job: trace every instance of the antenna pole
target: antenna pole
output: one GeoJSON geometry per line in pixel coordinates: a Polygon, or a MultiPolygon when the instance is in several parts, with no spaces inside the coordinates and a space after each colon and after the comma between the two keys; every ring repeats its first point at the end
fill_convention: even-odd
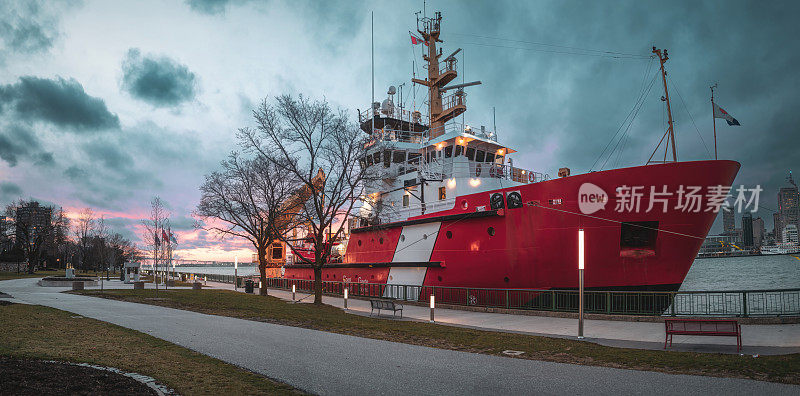
{"type": "Polygon", "coordinates": [[[371,14],[371,64],[372,72],[371,70],[372,97],[370,105],[370,113],[372,126],[370,134],[374,133],[375,125],[375,112],[373,107],[375,102],[375,95],[374,68],[374,10],[371,14]]]}
{"type": "Polygon", "coordinates": [[[496,127],[496,109],[493,105],[493,129],[495,140],[496,142],[498,139],[498,133],[496,127]]]}
{"type": "Polygon", "coordinates": [[[668,132],[672,146],[673,162],[677,162],[676,146],[675,143],[673,122],[666,79],[666,72],[663,64],[669,59],[668,56],[667,49],[663,50],[653,47],[653,53],[657,54],[659,58],[664,88],[665,95],[664,99],[667,105],[668,121],[669,126],[668,128],[668,132]]]}
{"type": "Polygon", "coordinates": [[[714,109],[714,90],[717,86],[716,82],[714,85],[710,87],[711,93],[712,115],[713,134],[714,136],[715,158],[716,161],[718,159],[717,154],[717,147],[716,130],[715,126],[714,109]]]}

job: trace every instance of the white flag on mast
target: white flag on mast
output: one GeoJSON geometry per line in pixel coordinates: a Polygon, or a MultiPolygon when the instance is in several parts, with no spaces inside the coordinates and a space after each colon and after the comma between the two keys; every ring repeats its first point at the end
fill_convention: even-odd
{"type": "Polygon", "coordinates": [[[723,119],[731,126],[740,126],[740,123],[733,117],[723,109],[715,103],[712,102],[714,111],[713,118],[719,118],[723,119]]]}

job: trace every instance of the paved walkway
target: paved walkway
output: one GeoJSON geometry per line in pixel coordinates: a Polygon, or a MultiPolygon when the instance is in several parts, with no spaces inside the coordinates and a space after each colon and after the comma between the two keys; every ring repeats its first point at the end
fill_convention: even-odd
{"type": "Polygon", "coordinates": [[[66,289],[38,287],[34,278],[0,282],[0,289],[21,301],[53,307],[147,333],[154,336],[246,368],[312,393],[325,394],[451,394],[458,393],[481,394],[575,394],[579,393],[606,394],[687,394],[798,394],[800,386],[746,380],[670,374],[517,359],[447,350],[376,340],[319,331],[210,315],[161,307],[61,293],[66,289]]]}
{"type": "MultiPolygon", "coordinates": [[[[435,317],[437,323],[480,329],[505,331],[539,335],[573,338],[577,337],[577,319],[507,314],[436,308],[435,317]]],[[[586,340],[604,345],[648,349],[662,350],[664,346],[664,323],[599,320],[585,320],[584,333],[586,340]]],[[[800,324],[778,324],[774,325],[742,325],[743,354],[758,355],[800,353],[800,324]]],[[[674,336],[671,350],[701,352],[736,353],[736,340],[732,337],[682,336],[674,336]]],[[[404,305],[404,317],[417,320],[428,321],[430,317],[430,308],[412,305],[404,305]]],[[[370,314],[370,301],[349,299],[348,307],[352,313],[370,314]]],[[[323,303],[343,308],[343,298],[324,296],[323,303]]],[[[291,292],[269,289],[270,295],[291,301],[291,292]]],[[[296,298],[305,302],[313,301],[313,297],[306,293],[296,293],[296,298]]],[[[233,289],[233,285],[208,282],[209,286],[216,288],[233,289]]]]}

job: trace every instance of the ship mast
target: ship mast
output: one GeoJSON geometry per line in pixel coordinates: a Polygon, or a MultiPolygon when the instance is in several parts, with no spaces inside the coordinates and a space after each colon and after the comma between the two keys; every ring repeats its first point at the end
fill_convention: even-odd
{"type": "Polygon", "coordinates": [[[460,49],[442,60],[444,67],[440,69],[440,58],[442,54],[441,48],[437,51],[437,42],[443,42],[439,39],[441,23],[441,12],[436,12],[433,18],[424,17],[418,20],[417,30],[422,36],[428,49],[427,55],[423,54],[423,59],[428,63],[428,77],[424,80],[412,78],[412,82],[428,87],[429,95],[429,112],[430,120],[429,125],[431,138],[444,134],[444,126],[446,122],[465,112],[466,107],[464,98],[465,94],[462,88],[466,86],[479,84],[480,82],[460,84],[449,87],[444,86],[457,77],[455,55],[460,49]],[[443,98],[442,94],[448,90],[457,88],[457,92],[443,98]]]}
{"type": "Polygon", "coordinates": [[[671,142],[673,162],[677,162],[676,146],[674,134],[674,128],[666,77],[666,72],[664,66],[665,62],[669,59],[667,49],[662,50],[655,47],[653,48],[652,52],[657,55],[660,62],[660,67],[664,89],[664,95],[661,99],[666,102],[666,104],[668,119],[668,128],[665,134],[660,141],[653,153],[648,160],[648,164],[652,162],[658,162],[667,163],[666,159],[670,144],[671,142]],[[659,147],[666,137],[669,137],[665,145],[664,161],[652,161],[652,159],[659,147]]]}

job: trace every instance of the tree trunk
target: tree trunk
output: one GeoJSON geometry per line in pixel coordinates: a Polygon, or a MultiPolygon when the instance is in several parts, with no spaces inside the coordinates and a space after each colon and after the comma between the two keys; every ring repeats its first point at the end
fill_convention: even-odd
{"type": "Polygon", "coordinates": [[[267,280],[266,272],[267,264],[266,251],[266,247],[259,247],[257,250],[259,265],[259,269],[261,281],[261,286],[259,289],[259,294],[263,296],[268,295],[268,291],[266,285],[266,278],[267,280]]]}
{"type": "Polygon", "coordinates": [[[322,280],[322,270],[321,266],[314,265],[314,294],[315,292],[314,303],[316,305],[322,305],[322,293],[323,289],[322,280]]]}

